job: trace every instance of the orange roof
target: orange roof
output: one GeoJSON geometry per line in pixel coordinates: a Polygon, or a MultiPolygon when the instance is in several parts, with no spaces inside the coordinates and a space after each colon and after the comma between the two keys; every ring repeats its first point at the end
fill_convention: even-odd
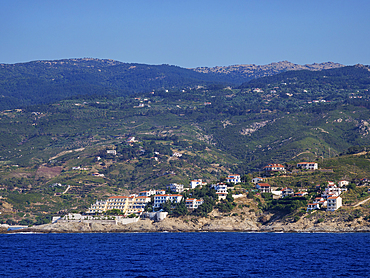
{"type": "Polygon", "coordinates": [[[259,186],[264,187],[270,187],[270,185],[266,183],[258,183],[259,186]]]}
{"type": "Polygon", "coordinates": [[[126,196],[113,196],[111,197],[107,198],[109,199],[116,199],[129,198],[126,196]]]}
{"type": "Polygon", "coordinates": [[[276,167],[283,167],[283,168],[285,167],[281,164],[269,164],[263,168],[276,167]]]}

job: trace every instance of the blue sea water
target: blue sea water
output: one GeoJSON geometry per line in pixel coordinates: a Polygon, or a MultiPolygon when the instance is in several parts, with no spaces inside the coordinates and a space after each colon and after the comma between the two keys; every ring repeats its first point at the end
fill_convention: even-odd
{"type": "Polygon", "coordinates": [[[0,277],[7,277],[370,277],[370,234],[362,233],[328,234],[231,233],[109,233],[107,234],[8,234],[0,235],[0,277]]]}

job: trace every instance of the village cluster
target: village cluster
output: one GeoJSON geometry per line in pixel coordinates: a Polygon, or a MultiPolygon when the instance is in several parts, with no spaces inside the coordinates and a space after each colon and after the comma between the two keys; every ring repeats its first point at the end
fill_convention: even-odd
{"type": "MultiPolygon", "coordinates": [[[[135,214],[140,215],[144,210],[146,206],[151,200],[151,196],[154,196],[154,201],[153,208],[157,209],[161,207],[161,205],[169,201],[173,203],[178,203],[182,201],[184,197],[180,194],[185,190],[195,189],[198,186],[205,186],[208,184],[199,179],[190,181],[190,187],[185,188],[183,184],[172,183],[166,187],[177,194],[166,194],[166,190],[154,190],[142,191],[137,194],[132,194],[129,196],[114,196],[110,197],[106,200],[99,200],[94,203],[87,212],[88,214],[99,213],[103,213],[109,210],[116,209],[120,210],[125,215],[135,214]]],[[[228,188],[227,184],[221,182],[216,184],[211,185],[216,191],[219,200],[226,199],[228,192],[228,188]]],[[[197,209],[204,202],[203,199],[187,198],[185,201],[186,207],[190,210],[197,209]]],[[[236,184],[241,182],[240,175],[228,175],[226,182],[236,184]]]]}
{"type": "MultiPolygon", "coordinates": [[[[183,200],[182,191],[193,189],[197,187],[207,186],[207,183],[199,179],[190,181],[189,187],[185,187],[181,184],[173,183],[167,186],[173,194],[166,194],[166,190],[154,190],[142,191],[137,194],[132,194],[128,196],[112,196],[105,200],[100,200],[93,203],[87,212],[89,214],[99,214],[113,209],[120,210],[125,215],[141,215],[144,211],[147,204],[153,200],[153,209],[160,209],[162,204],[167,202],[178,203],[184,200],[188,210],[195,210],[204,202],[203,199],[189,198],[183,200]]],[[[346,186],[349,184],[349,181],[341,180],[336,184],[330,180],[320,197],[315,198],[313,202],[308,204],[307,211],[309,211],[326,207],[328,211],[332,211],[336,210],[342,206],[342,202],[341,193],[347,190],[346,186]]],[[[264,182],[266,178],[256,177],[250,181],[255,185],[255,191],[259,193],[272,193],[274,198],[297,197],[303,197],[308,194],[307,189],[302,189],[296,193],[292,188],[286,187],[280,190],[274,190],[269,184],[264,182]]],[[[219,200],[226,199],[231,184],[237,184],[241,182],[241,176],[236,174],[227,176],[226,183],[220,182],[209,186],[215,189],[219,200]]],[[[285,172],[285,167],[281,164],[270,164],[264,167],[265,173],[281,172],[285,172]]],[[[309,170],[314,170],[318,169],[318,163],[314,162],[302,162],[297,164],[297,168],[309,170]]]]}

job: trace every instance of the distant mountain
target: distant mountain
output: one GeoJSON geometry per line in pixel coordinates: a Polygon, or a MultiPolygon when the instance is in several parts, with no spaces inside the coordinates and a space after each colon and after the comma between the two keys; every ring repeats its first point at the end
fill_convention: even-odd
{"type": "Polygon", "coordinates": [[[0,110],[25,107],[29,105],[49,103],[79,95],[108,95],[123,96],[133,93],[140,93],[163,89],[176,90],[214,84],[237,86],[252,79],[263,76],[267,76],[290,70],[306,69],[311,70],[319,70],[338,67],[342,67],[342,65],[329,62],[327,63],[302,66],[286,62],[273,63],[265,66],[247,65],[224,67],[188,69],[175,66],[165,65],[152,65],[128,63],[105,59],[85,58],[81,59],[68,59],[52,61],[35,61],[26,63],[10,64],[0,64],[0,110]]]}
{"type": "Polygon", "coordinates": [[[220,80],[213,76],[192,71],[188,69],[167,65],[151,65],[124,63],[112,60],[105,60],[87,58],[83,59],[70,59],[54,61],[35,61],[27,63],[13,64],[0,64],[0,109],[23,107],[29,105],[43,103],[49,103],[77,95],[104,95],[108,94],[119,95],[126,95],[137,92],[147,92],[152,90],[191,87],[198,85],[203,85],[213,83],[220,83],[220,80]]]}
{"type": "Polygon", "coordinates": [[[344,67],[344,65],[337,63],[330,62],[309,64],[303,65],[294,64],[290,62],[286,61],[282,61],[275,63],[271,63],[267,65],[259,65],[251,64],[247,65],[219,66],[210,68],[206,67],[199,67],[192,70],[201,73],[212,74],[223,78],[227,78],[228,81],[234,83],[242,83],[254,79],[266,76],[274,75],[282,72],[289,71],[302,70],[319,71],[329,69],[344,67]]]}

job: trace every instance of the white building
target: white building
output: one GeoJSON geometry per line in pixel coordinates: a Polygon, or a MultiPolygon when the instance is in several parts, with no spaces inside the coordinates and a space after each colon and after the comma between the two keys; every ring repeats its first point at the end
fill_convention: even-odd
{"type": "Polygon", "coordinates": [[[263,168],[267,172],[285,172],[285,167],[281,164],[269,164],[263,168]]]}
{"type": "Polygon", "coordinates": [[[342,206],[342,198],[340,196],[337,196],[333,197],[329,197],[327,200],[327,210],[330,211],[334,211],[338,209],[342,206]]]}
{"type": "Polygon", "coordinates": [[[168,201],[175,203],[179,203],[182,199],[182,195],[176,194],[163,194],[159,195],[155,195],[154,198],[154,203],[153,207],[155,208],[159,208],[161,205],[162,204],[167,202],[168,201]]]}
{"type": "Polygon", "coordinates": [[[187,199],[185,203],[187,208],[190,210],[197,209],[200,205],[204,203],[203,199],[200,199],[191,198],[187,199]]]}
{"type": "Polygon", "coordinates": [[[286,187],[287,188],[283,188],[282,191],[282,198],[287,197],[293,196],[294,194],[294,190],[290,188],[286,187]]]}
{"type": "Polygon", "coordinates": [[[107,150],[107,154],[109,154],[116,155],[116,150],[107,150]]]}
{"type": "Polygon", "coordinates": [[[303,196],[308,195],[308,192],[304,191],[302,191],[294,193],[294,197],[305,197],[303,196]]]}
{"type": "Polygon", "coordinates": [[[347,186],[349,185],[349,181],[345,180],[340,180],[338,183],[339,188],[340,187],[347,186]]]}
{"type": "Polygon", "coordinates": [[[271,193],[271,186],[269,184],[265,183],[258,183],[257,182],[256,187],[261,193],[271,193]]]}
{"type": "Polygon", "coordinates": [[[155,190],[149,189],[151,190],[143,191],[139,192],[138,196],[146,196],[148,197],[154,195],[165,194],[165,190],[155,190]]]}
{"type": "Polygon", "coordinates": [[[138,213],[144,211],[146,204],[151,201],[151,198],[146,196],[113,196],[104,201],[97,201],[94,205],[93,203],[87,213],[103,213],[109,210],[116,209],[120,210],[123,214],[127,214],[138,213]]]}
{"type": "Polygon", "coordinates": [[[202,180],[203,179],[195,179],[197,180],[192,180],[190,183],[190,188],[193,189],[197,187],[197,186],[201,186],[206,184],[207,183],[203,183],[202,180]]]}
{"type": "Polygon", "coordinates": [[[228,175],[227,180],[228,183],[232,183],[236,184],[241,182],[240,175],[228,175]]]}
{"type": "Polygon", "coordinates": [[[252,179],[252,183],[256,184],[257,183],[262,182],[265,180],[261,177],[256,177],[252,179]]]}
{"type": "Polygon", "coordinates": [[[297,164],[297,168],[305,169],[310,170],[317,170],[318,168],[318,163],[314,162],[301,162],[297,164]]]}
{"type": "Polygon", "coordinates": [[[175,192],[180,193],[184,191],[184,185],[175,183],[174,183],[172,184],[171,184],[167,186],[171,191],[175,192]]]}
{"type": "Polygon", "coordinates": [[[216,191],[217,197],[218,195],[218,200],[225,199],[226,199],[228,192],[227,185],[224,183],[218,183],[216,184],[212,184],[211,187],[213,187],[216,191]]]}
{"type": "Polygon", "coordinates": [[[312,203],[308,204],[307,208],[307,212],[310,210],[320,209],[320,207],[319,203],[312,203]]]}

